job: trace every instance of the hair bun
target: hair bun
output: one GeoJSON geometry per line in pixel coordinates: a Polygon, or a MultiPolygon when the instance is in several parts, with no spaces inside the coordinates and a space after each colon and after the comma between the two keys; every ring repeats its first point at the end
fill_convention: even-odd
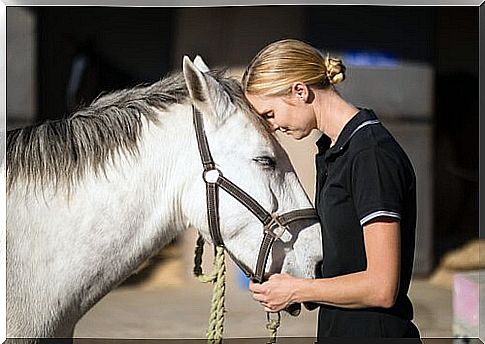
{"type": "Polygon", "coordinates": [[[346,68],[343,63],[342,60],[334,58],[327,57],[325,60],[326,74],[327,79],[329,80],[330,84],[336,84],[342,82],[345,78],[345,74],[346,68]]]}

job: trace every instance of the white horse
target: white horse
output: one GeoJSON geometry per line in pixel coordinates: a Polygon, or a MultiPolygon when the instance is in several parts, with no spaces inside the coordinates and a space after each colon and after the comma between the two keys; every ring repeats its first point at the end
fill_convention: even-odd
{"type": "MultiPolygon", "coordinates": [[[[72,337],[75,324],[97,301],[127,278],[142,263],[190,226],[196,227],[208,242],[210,238],[207,222],[205,188],[202,178],[202,168],[192,121],[193,104],[203,115],[207,136],[214,160],[226,176],[253,197],[268,211],[284,212],[311,206],[285,152],[265,125],[245,102],[239,83],[209,70],[199,62],[199,69],[185,56],[182,73],[175,73],[155,83],[102,95],[87,107],[67,118],[8,132],[7,142],[7,337],[72,337]]],[[[222,236],[226,246],[239,261],[254,268],[263,234],[260,222],[246,208],[224,192],[220,194],[220,220],[222,236]]],[[[298,276],[312,277],[322,254],[319,225],[314,224],[301,230],[281,260],[280,270],[298,276]]]]}

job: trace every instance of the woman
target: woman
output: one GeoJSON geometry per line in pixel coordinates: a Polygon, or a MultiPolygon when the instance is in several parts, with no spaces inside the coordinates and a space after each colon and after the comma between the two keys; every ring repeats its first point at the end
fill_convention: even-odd
{"type": "Polygon", "coordinates": [[[321,221],[324,258],[319,279],[303,279],[284,274],[274,274],[263,284],[249,284],[254,299],[260,302],[268,312],[280,311],[292,303],[311,302],[320,303],[318,338],[347,336],[360,337],[419,337],[419,332],[412,322],[413,308],[407,295],[412,271],[415,240],[416,210],[416,183],[413,168],[406,154],[370,109],[358,108],[346,101],[337,93],[333,85],[345,79],[345,67],[341,60],[322,56],[319,51],[303,42],[295,40],[283,40],[271,44],[260,51],[248,66],[242,81],[246,97],[260,115],[267,119],[273,129],[282,131],[298,140],[307,136],[314,128],[323,133],[317,144],[319,150],[316,158],[317,176],[315,205],[321,221]]]}

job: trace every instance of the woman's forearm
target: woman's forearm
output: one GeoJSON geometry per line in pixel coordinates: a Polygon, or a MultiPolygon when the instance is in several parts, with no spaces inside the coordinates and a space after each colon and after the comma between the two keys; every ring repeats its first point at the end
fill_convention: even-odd
{"type": "Polygon", "coordinates": [[[394,305],[398,293],[400,274],[400,241],[399,237],[400,229],[399,222],[383,220],[370,223],[364,226],[364,237],[367,260],[367,270],[360,272],[352,273],[331,278],[296,280],[295,293],[296,302],[315,302],[348,308],[381,307],[388,308],[394,305]]]}
{"type": "Polygon", "coordinates": [[[391,283],[384,280],[380,280],[365,271],[331,278],[315,279],[299,279],[295,281],[294,298],[295,302],[315,302],[340,307],[351,308],[384,307],[384,308],[393,307],[397,293],[396,286],[391,283]]]}

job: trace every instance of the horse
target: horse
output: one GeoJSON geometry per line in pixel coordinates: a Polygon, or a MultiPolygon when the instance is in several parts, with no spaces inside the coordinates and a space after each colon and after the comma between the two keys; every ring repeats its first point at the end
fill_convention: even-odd
{"type": "MultiPolygon", "coordinates": [[[[159,81],[99,95],[92,103],[63,118],[7,132],[6,171],[7,194],[6,199],[7,338],[72,338],[76,322],[98,301],[127,278],[144,262],[189,227],[197,228],[204,239],[210,242],[202,168],[192,119],[193,107],[202,114],[207,140],[218,169],[271,213],[311,207],[311,202],[301,186],[287,155],[266,123],[256,113],[245,99],[239,82],[220,71],[210,71],[201,59],[191,60],[184,56],[182,71],[171,72],[159,81]]],[[[263,234],[260,223],[245,207],[225,193],[220,193],[220,230],[225,246],[239,261],[248,266],[254,266],[263,234]]],[[[290,242],[274,246],[265,271],[283,272],[302,277],[314,277],[316,264],[322,259],[320,225],[303,223],[290,242]]]]}

